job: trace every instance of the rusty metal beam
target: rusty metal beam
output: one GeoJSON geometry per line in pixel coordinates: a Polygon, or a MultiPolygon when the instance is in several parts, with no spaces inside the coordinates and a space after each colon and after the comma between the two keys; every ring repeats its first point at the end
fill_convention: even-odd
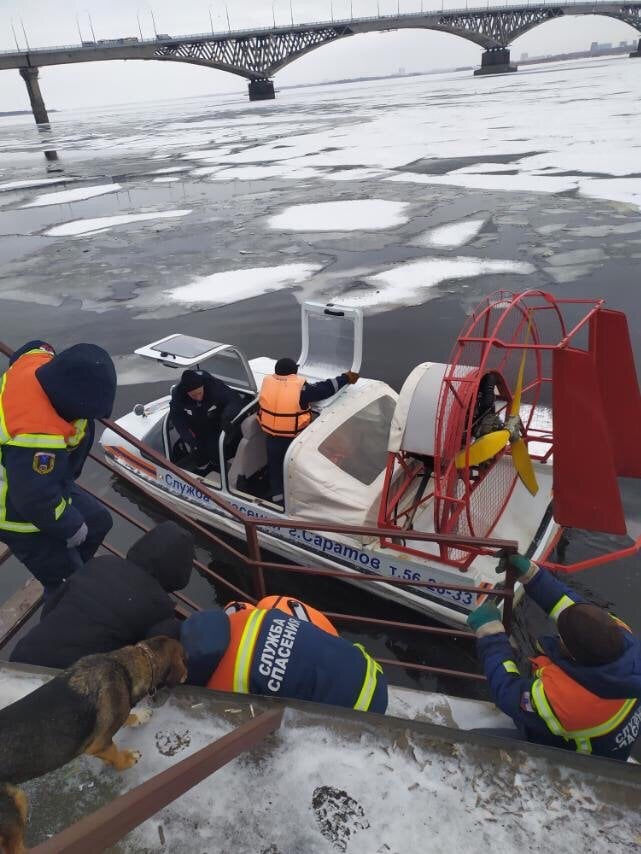
{"type": "Polygon", "coordinates": [[[8,641],[40,606],[43,594],[43,588],[41,584],[31,577],[22,587],[0,606],[0,648],[8,641]]]}
{"type": "Polygon", "coordinates": [[[257,744],[280,727],[284,709],[278,708],[261,714],[204,748],[160,773],[54,836],[31,850],[32,854],[84,854],[103,851],[116,843],[131,831],[223,766],[257,744]]]}

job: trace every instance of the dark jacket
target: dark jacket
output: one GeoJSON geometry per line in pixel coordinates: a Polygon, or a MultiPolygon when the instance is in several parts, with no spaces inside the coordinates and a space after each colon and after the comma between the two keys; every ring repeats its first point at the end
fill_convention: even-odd
{"type": "Polygon", "coordinates": [[[173,522],[165,522],[139,539],[129,551],[126,560],[113,556],[96,557],[72,576],[48,602],[46,616],[16,645],[10,660],[44,666],[66,668],[85,655],[109,652],[160,634],[179,637],[179,622],[174,616],[174,604],[168,592],[183,589],[189,581],[194,553],[193,540],[189,534],[173,522]]]}
{"type": "Polygon", "coordinates": [[[241,409],[243,404],[242,397],[222,381],[205,371],[201,371],[204,389],[204,398],[199,402],[192,400],[180,382],[173,390],[170,403],[170,413],[172,421],[182,440],[190,447],[195,446],[203,433],[210,434],[213,429],[226,429],[229,423],[241,409]]]}
{"type": "MultiPolygon", "coordinates": [[[[92,344],[78,344],[67,349],[36,370],[35,375],[47,397],[60,417],[70,422],[80,419],[88,419],[85,437],[75,450],[30,447],[2,446],[2,461],[9,487],[6,496],[6,518],[15,521],[24,520],[34,524],[44,533],[61,540],[68,540],[80,527],[85,519],[71,503],[56,520],[56,509],[69,495],[71,487],[80,474],[93,442],[95,430],[93,419],[97,417],[108,417],[112,411],[116,389],[116,375],[112,360],[103,349],[92,344]],[[48,473],[38,473],[34,468],[35,455],[42,450],[52,463],[48,473]]],[[[21,347],[18,353],[22,354],[42,342],[34,341],[21,347]]],[[[14,354],[12,365],[20,357],[14,354]]]]}
{"type": "Polygon", "coordinates": [[[299,403],[302,410],[309,408],[310,404],[315,402],[319,402],[332,396],[348,383],[347,377],[343,373],[335,378],[325,380],[314,383],[305,383],[301,391],[299,403]]]}
{"type": "MultiPolygon", "coordinates": [[[[494,702],[505,714],[509,715],[528,740],[571,750],[576,749],[575,742],[553,735],[533,703],[531,693],[533,677],[524,677],[519,673],[505,667],[505,663],[513,663],[514,654],[506,634],[501,633],[478,638],[477,646],[494,702]]],[[[612,663],[598,666],[583,666],[561,654],[558,637],[544,637],[539,640],[540,650],[574,680],[592,693],[604,699],[641,699],[641,642],[622,627],[625,649],[622,656],[612,663]]],[[[592,739],[592,752],[597,755],[626,760],[641,728],[641,703],[637,702],[628,715],[608,734],[592,739]]],[[[577,604],[586,600],[542,568],[525,587],[527,593],[548,615],[562,597],[566,596],[577,604]]]]}
{"type": "MultiPolygon", "coordinates": [[[[353,708],[365,680],[367,665],[363,651],[348,641],[329,634],[311,623],[298,620],[276,609],[268,611],[259,631],[250,672],[250,693],[312,701],[353,708]],[[286,633],[289,637],[280,649],[278,638],[285,638],[286,633]]],[[[193,684],[205,685],[220,662],[230,642],[229,617],[221,610],[196,612],[181,625],[181,641],[188,656],[189,681],[193,684]]],[[[372,712],[384,713],[387,706],[387,682],[383,673],[378,673],[376,690],[369,708],[372,712]]]]}

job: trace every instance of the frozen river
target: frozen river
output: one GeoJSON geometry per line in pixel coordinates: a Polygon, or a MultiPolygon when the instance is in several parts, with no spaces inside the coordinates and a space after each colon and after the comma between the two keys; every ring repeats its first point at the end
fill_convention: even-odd
{"type": "MultiPolygon", "coordinates": [[[[298,354],[299,303],[305,299],[339,300],[366,310],[364,372],[399,386],[416,363],[431,359],[445,362],[467,313],[484,295],[496,289],[542,288],[568,297],[606,296],[610,305],[638,318],[641,245],[641,139],[639,62],[624,58],[535,66],[493,80],[462,73],[281,91],[276,102],[259,104],[219,97],[126,106],[88,113],[55,112],[51,133],[38,133],[28,119],[0,119],[0,336],[13,346],[39,335],[61,348],[83,338],[104,345],[117,360],[120,383],[116,414],[165,391],[152,370],[130,355],[136,347],[176,330],[242,345],[248,356],[298,354]],[[57,150],[62,171],[47,172],[42,150],[57,150]]],[[[582,574],[576,581],[615,606],[619,616],[640,629],[638,560],[582,574]]],[[[371,642],[377,652],[442,664],[467,663],[471,658],[449,642],[427,650],[408,648],[406,638],[378,638],[371,642]]],[[[353,606],[355,592],[334,588],[319,592],[315,604],[353,606]]],[[[591,552],[600,539],[574,538],[572,556],[591,552]]],[[[197,578],[191,592],[207,604],[215,592],[197,578]]],[[[89,479],[107,496],[114,488],[98,470],[89,479]]],[[[633,343],[641,365],[641,327],[632,322],[633,343]]],[[[12,577],[0,579],[0,596],[22,570],[14,565],[12,577]]],[[[126,495],[150,516],[154,513],[129,491],[126,495]]],[[[372,602],[371,613],[382,613],[382,605],[372,602]]],[[[132,533],[117,530],[124,544],[132,533]]]]}

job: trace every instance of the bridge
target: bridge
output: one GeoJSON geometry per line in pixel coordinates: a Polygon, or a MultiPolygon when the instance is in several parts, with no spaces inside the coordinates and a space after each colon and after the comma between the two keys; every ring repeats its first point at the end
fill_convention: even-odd
{"type": "MultiPolygon", "coordinates": [[[[444,32],[473,42],[483,48],[481,65],[474,74],[496,74],[516,71],[517,67],[510,62],[510,43],[537,26],[565,16],[599,15],[619,20],[641,32],[641,1],[624,3],[606,2],[534,3],[518,6],[475,8],[392,15],[258,29],[173,37],[158,35],[152,41],[133,38],[84,42],[78,46],[29,49],[25,51],[0,53],[0,69],[18,69],[26,83],[36,123],[49,123],[38,80],[39,67],[110,60],[150,60],[186,63],[225,71],[249,79],[249,100],[266,100],[275,98],[273,76],[283,68],[309,52],[336,41],[361,34],[406,29],[423,29],[444,32]]],[[[641,57],[641,37],[637,49],[629,56],[641,57]]]]}

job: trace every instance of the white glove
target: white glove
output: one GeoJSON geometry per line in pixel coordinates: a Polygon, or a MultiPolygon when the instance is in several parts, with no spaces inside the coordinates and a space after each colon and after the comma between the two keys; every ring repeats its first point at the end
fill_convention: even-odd
{"type": "Polygon", "coordinates": [[[68,549],[79,547],[86,539],[88,535],[88,526],[83,522],[79,528],[71,537],[67,539],[66,544],[68,549]]]}

